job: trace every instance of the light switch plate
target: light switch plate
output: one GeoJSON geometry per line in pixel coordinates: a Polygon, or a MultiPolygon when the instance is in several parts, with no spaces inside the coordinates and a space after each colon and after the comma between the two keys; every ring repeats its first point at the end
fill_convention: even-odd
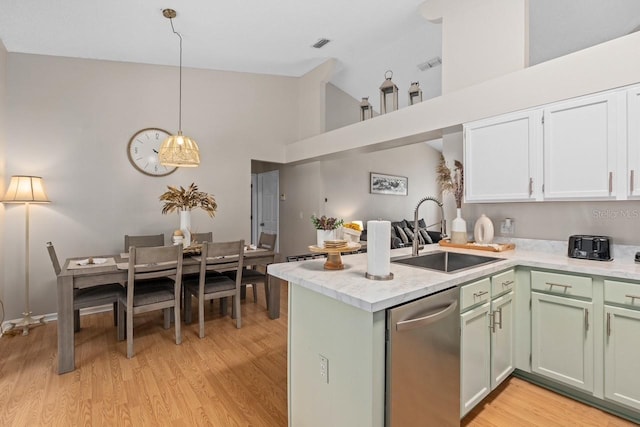
{"type": "Polygon", "coordinates": [[[320,377],[324,379],[325,383],[329,384],[329,363],[328,358],[327,358],[321,354],[319,354],[320,366],[320,377]]]}

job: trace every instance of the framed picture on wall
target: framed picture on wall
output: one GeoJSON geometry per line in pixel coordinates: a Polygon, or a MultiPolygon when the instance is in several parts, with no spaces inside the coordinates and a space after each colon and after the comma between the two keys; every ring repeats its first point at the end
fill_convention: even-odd
{"type": "Polygon", "coordinates": [[[375,194],[398,195],[406,196],[408,193],[408,177],[390,175],[371,172],[370,175],[370,193],[375,194]]]}

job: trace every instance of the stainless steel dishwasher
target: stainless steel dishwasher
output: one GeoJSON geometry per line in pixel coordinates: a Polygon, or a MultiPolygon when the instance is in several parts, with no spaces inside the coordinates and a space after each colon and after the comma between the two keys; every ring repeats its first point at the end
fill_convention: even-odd
{"type": "Polygon", "coordinates": [[[387,310],[386,397],[386,427],[430,427],[460,426],[460,337],[459,288],[454,287],[412,302],[387,310]]]}

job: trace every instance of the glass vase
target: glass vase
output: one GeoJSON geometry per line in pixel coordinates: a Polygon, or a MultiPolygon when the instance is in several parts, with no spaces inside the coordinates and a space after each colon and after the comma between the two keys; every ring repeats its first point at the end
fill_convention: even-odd
{"type": "Polygon", "coordinates": [[[456,218],[452,220],[451,233],[451,243],[456,244],[466,244],[468,240],[467,239],[467,228],[466,221],[462,218],[461,213],[461,208],[456,208],[456,218]]]}

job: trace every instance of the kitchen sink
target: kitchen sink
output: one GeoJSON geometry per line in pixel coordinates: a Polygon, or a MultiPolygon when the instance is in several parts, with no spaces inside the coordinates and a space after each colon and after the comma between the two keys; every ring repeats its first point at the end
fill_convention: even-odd
{"type": "Polygon", "coordinates": [[[449,273],[456,272],[470,268],[502,260],[501,258],[497,258],[468,254],[441,251],[437,251],[414,257],[410,256],[401,257],[392,259],[391,262],[421,268],[439,271],[449,273]]]}

